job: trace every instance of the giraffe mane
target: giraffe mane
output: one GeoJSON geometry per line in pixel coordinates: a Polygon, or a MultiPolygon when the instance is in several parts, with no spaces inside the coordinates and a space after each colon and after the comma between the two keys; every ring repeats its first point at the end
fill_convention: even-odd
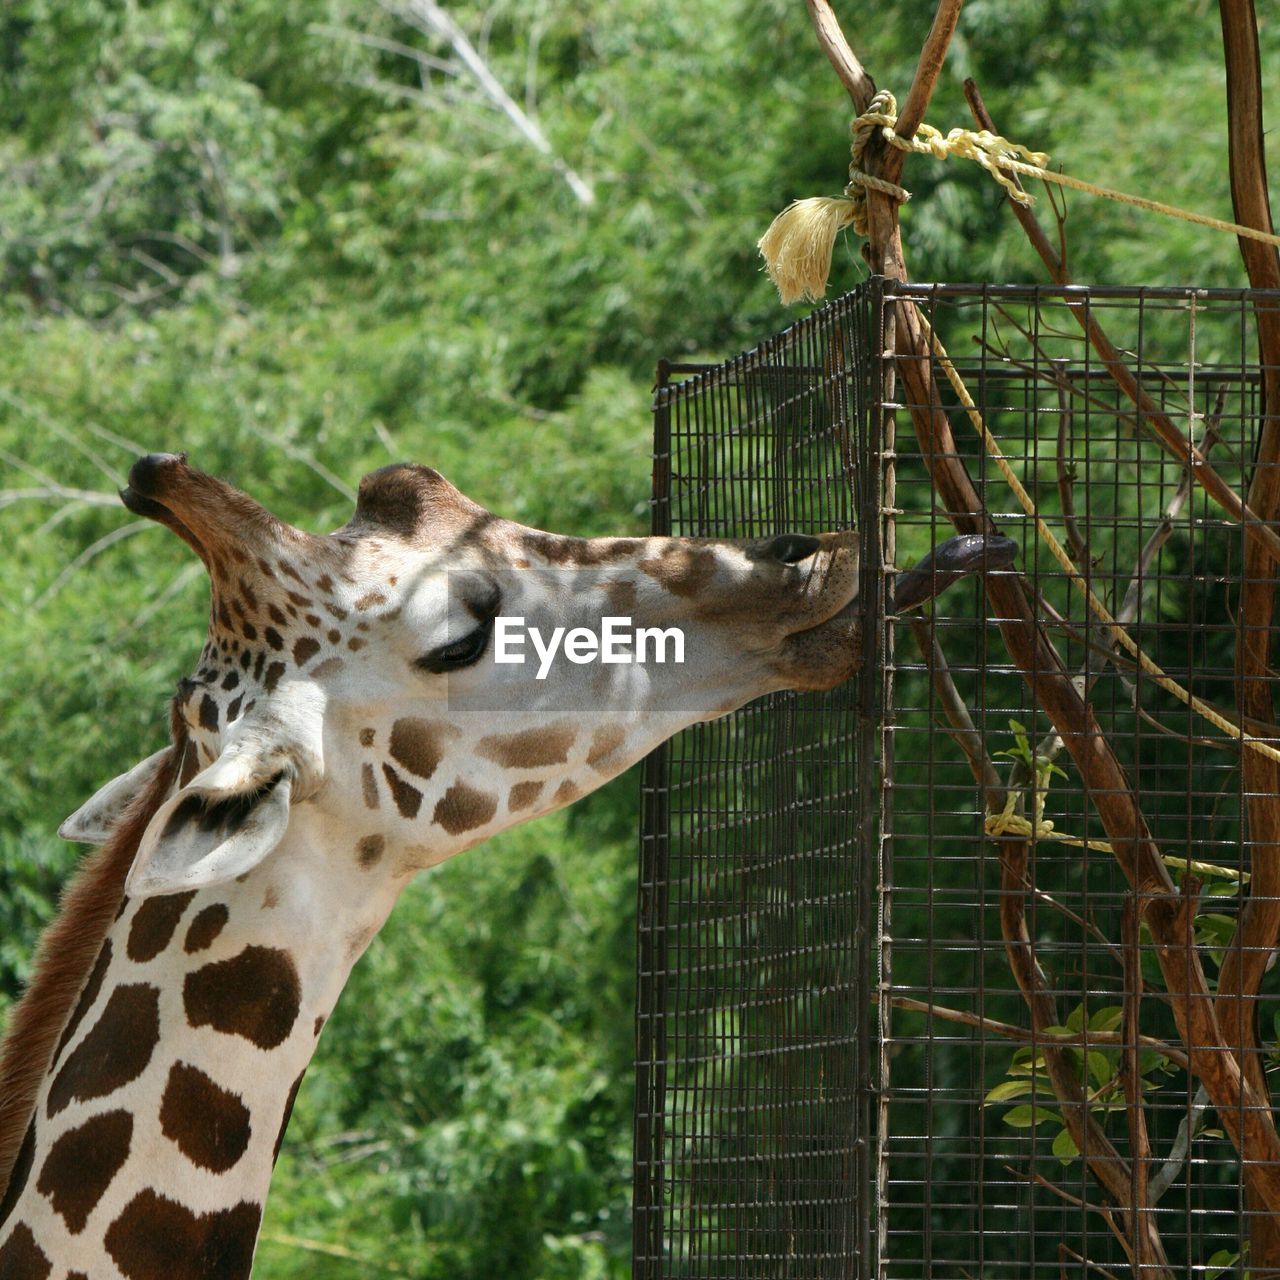
{"type": "Polygon", "coordinates": [[[167,758],[145,789],[131,803],[109,839],[86,859],[62,894],[59,911],[40,938],[32,977],[20,1001],[14,1008],[0,1048],[0,1197],[6,1190],[44,1078],[51,1065],[55,1047],[122,902],[124,883],[146,825],[167,796],[186,748],[185,724],[173,714],[173,743],[167,758]]]}

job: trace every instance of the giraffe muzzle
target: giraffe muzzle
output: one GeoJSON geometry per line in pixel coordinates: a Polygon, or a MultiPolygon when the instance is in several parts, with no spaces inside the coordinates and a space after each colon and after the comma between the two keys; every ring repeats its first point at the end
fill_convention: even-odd
{"type": "Polygon", "coordinates": [[[167,477],[187,465],[187,453],[176,454],[154,453],[143,456],[132,465],[128,478],[129,489],[146,498],[156,498],[162,493],[167,477]]]}
{"type": "Polygon", "coordinates": [[[209,564],[211,551],[237,545],[254,552],[268,552],[288,542],[306,541],[309,537],[276,518],[270,511],[236,488],[189,465],[185,453],[152,453],[139,458],[130,469],[127,487],[120,492],[121,501],[130,512],[160,522],[185,540],[209,564]]]}

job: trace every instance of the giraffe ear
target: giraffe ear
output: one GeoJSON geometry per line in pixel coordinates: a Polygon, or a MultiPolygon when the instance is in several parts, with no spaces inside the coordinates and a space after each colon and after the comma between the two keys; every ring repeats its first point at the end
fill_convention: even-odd
{"type": "Polygon", "coordinates": [[[59,826],[58,835],[65,840],[93,844],[103,844],[109,839],[116,824],[135,797],[148,787],[159,770],[167,760],[172,748],[166,746],[106,784],[59,826]]]}
{"type": "Polygon", "coordinates": [[[264,769],[261,761],[245,754],[225,754],[162,805],[144,832],[124,889],[128,897],[147,898],[211,886],[251,871],[275,849],[288,827],[294,773],[286,762],[276,759],[274,770],[264,769]]]}

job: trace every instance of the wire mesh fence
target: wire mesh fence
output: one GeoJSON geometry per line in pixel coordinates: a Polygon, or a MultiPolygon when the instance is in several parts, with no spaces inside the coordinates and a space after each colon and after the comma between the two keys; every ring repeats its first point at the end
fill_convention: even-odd
{"type": "MultiPolygon", "coordinates": [[[[865,1115],[873,1038],[871,942],[875,860],[862,817],[876,799],[870,759],[878,682],[861,676],[829,696],[775,694],[719,721],[694,727],[650,758],[645,769],[640,915],[635,1227],[636,1275],[705,1277],[842,1276],[849,1258],[865,1253],[870,1156],[865,1115]]],[[[857,364],[876,310],[865,298],[847,300],[721,368],[663,367],[656,402],[655,531],[750,537],[858,526],[863,532],[860,594],[877,600],[876,498],[865,361],[857,364]]],[[[863,627],[871,666],[878,630],[873,613],[863,627]]]]}
{"type": "Polygon", "coordinates": [[[1257,603],[1274,576],[1205,482],[1246,498],[1258,472],[1261,399],[1254,312],[1280,308],[1280,298],[1248,292],[894,286],[876,280],[735,361],[713,368],[670,367],[656,394],[655,528],[680,534],[734,535],[855,526],[860,530],[868,657],[860,678],[829,695],[779,696],[677,738],[646,767],[640,915],[635,1260],[641,1277],[1280,1276],[1271,1074],[1280,1067],[1280,981],[1272,962],[1280,931],[1280,836],[1262,750],[1280,738],[1272,722],[1269,610],[1257,603]],[[952,587],[916,617],[892,615],[892,576],[953,533],[912,430],[914,412],[940,411],[993,526],[1020,545],[1017,565],[1045,640],[1040,669],[1019,669],[979,577],[952,587]],[[1069,679],[1090,708],[1076,747],[1112,753],[1164,871],[1134,880],[1126,847],[1113,851],[1092,791],[1042,709],[1046,686],[1069,679]],[[956,391],[935,367],[928,403],[912,405],[886,333],[905,294],[944,342],[980,415],[1074,567],[1064,568],[994,465],[956,391]],[[1197,476],[1156,437],[1188,437],[1208,461],[1197,476]],[[1149,661],[1138,663],[1081,587],[1120,621],[1149,661]],[[1176,948],[1148,906],[1173,902],[1182,932],[1176,948]],[[1215,724],[1180,698],[1169,681],[1226,717],[1215,724]],[[1101,359],[1086,327],[1105,330],[1115,350],[1101,359]]]}

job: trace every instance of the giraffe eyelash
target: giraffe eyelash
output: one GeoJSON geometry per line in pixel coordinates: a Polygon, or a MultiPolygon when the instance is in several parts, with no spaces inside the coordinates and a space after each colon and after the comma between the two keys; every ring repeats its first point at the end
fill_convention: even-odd
{"type": "Polygon", "coordinates": [[[494,626],[495,614],[488,614],[475,629],[462,639],[430,651],[417,659],[414,664],[418,669],[434,674],[440,674],[463,669],[474,664],[481,658],[488,647],[494,626]]]}

